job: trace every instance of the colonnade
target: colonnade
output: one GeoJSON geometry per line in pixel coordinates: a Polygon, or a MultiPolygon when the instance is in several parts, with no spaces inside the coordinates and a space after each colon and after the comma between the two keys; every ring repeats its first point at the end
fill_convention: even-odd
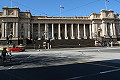
{"type": "Polygon", "coordinates": [[[103,23],[102,25],[103,35],[104,37],[109,38],[111,35],[112,38],[116,38],[117,37],[116,28],[116,24],[114,23],[103,23]]]}
{"type": "MultiPolygon", "coordinates": [[[[31,39],[29,38],[35,39],[35,35],[37,35],[37,39],[40,40],[41,40],[44,35],[44,39],[47,40],[49,37],[49,35],[51,36],[50,39],[54,40],[57,36],[57,39],[82,39],[80,38],[86,39],[90,38],[91,39],[95,38],[95,31],[96,33],[97,31],[98,33],[100,27],[100,37],[109,38],[111,35],[113,39],[117,37],[116,32],[116,24],[114,23],[103,23],[98,26],[99,25],[95,23],[89,24],[68,23],[30,23],[32,24],[28,23],[25,25],[24,26],[24,32],[23,30],[25,38],[31,39]],[[36,24],[37,24],[37,27],[33,25],[36,24]],[[38,31],[34,31],[35,28],[38,31]]],[[[8,28],[10,28],[10,24],[12,24],[12,30],[13,38],[17,38],[22,34],[19,34],[20,30],[19,31],[20,24],[17,23],[19,22],[6,23],[8,22],[2,22],[1,27],[1,38],[5,38],[9,35],[11,31],[8,31],[8,28]]],[[[98,34],[97,32],[97,37],[98,35],[98,34]]]]}
{"type": "MultiPolygon", "coordinates": [[[[92,38],[92,33],[91,28],[92,30],[92,25],[90,24],[70,24],[64,23],[66,24],[61,23],[60,25],[60,23],[56,24],[55,22],[55,24],[53,23],[49,24],[45,23],[44,26],[42,26],[40,25],[44,23],[38,23],[38,27],[37,28],[36,26],[34,28],[34,26],[34,24],[32,24],[31,28],[32,26],[31,30],[32,28],[32,33],[34,33],[33,28],[35,29],[35,28],[36,27],[37,29],[38,28],[38,40],[41,40],[41,36],[42,38],[41,34],[43,34],[41,31],[42,28],[45,28],[43,29],[44,31],[44,38],[47,39],[48,39],[48,35],[51,35],[51,39],[54,40],[56,36],[55,35],[56,30],[55,29],[55,25],[57,25],[57,39],[74,39],[78,38],[77,39],[85,38],[83,39],[92,38]],[[61,32],[63,35],[64,33],[64,38],[62,38],[61,32]],[[62,30],[61,29],[61,28],[65,30],[64,31],[62,30]],[[70,29],[69,31],[68,33],[68,29],[70,29]],[[67,36],[70,35],[69,37],[67,36]],[[52,30],[49,30],[50,29],[52,30]],[[52,34],[49,34],[50,33],[52,34]],[[82,34],[84,35],[81,35],[82,34]]],[[[34,37],[33,35],[32,37],[34,37]]]]}
{"type": "MultiPolygon", "coordinates": [[[[1,35],[2,33],[1,38],[5,38],[9,35],[12,34],[10,33],[11,25],[10,27],[9,23],[5,22],[2,22],[1,27],[1,35]]],[[[12,25],[12,31],[11,31],[13,36],[14,38],[18,38],[18,29],[19,31],[18,26],[18,22],[13,22],[12,25]]]]}

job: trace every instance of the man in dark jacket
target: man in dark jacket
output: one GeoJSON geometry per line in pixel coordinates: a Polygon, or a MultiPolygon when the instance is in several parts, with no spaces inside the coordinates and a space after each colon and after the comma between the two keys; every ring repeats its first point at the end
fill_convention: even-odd
{"type": "Polygon", "coordinates": [[[7,52],[6,48],[3,48],[2,53],[2,60],[5,61],[6,60],[7,62],[6,56],[7,52]]]}

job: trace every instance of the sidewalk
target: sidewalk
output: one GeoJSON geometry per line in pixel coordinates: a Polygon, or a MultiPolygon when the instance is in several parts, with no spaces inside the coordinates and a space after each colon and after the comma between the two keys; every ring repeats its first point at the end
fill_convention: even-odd
{"type": "Polygon", "coordinates": [[[54,49],[56,48],[52,49],[41,49],[40,51],[37,49],[33,49],[25,50],[28,52],[21,52],[17,53],[17,54],[21,53],[19,54],[29,54],[33,55],[38,54],[42,56],[46,55],[60,57],[75,58],[79,59],[81,62],[81,59],[84,60],[83,62],[99,61],[103,61],[116,63],[120,63],[120,47],[116,47],[118,46],[114,47],[91,47],[75,48],[58,48],[54,49]]]}

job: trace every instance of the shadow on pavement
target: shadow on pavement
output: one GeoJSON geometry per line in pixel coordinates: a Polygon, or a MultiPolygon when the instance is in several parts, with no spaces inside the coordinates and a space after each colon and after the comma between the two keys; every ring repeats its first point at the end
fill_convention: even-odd
{"type": "Polygon", "coordinates": [[[118,63],[120,64],[120,59],[116,59],[112,60],[106,60],[106,62],[118,63]]]}
{"type": "Polygon", "coordinates": [[[26,55],[17,55],[13,57],[11,63],[8,58],[7,61],[8,62],[2,62],[1,61],[0,66],[8,67],[11,66],[15,66],[24,65],[29,67],[29,65],[32,67],[31,65],[35,65],[34,66],[36,65],[36,67],[41,66],[39,65],[49,66],[53,64],[53,65],[56,64],[60,64],[58,65],[65,63],[66,65],[65,61],[66,62],[69,64],[70,64],[69,61],[70,62],[74,63],[72,62],[77,60],[74,58],[61,57],[47,56],[39,56],[35,57],[37,56],[32,56],[28,55],[24,54],[26,55]]]}
{"type": "Polygon", "coordinates": [[[114,68],[116,67],[120,67],[120,64],[111,63],[107,62],[98,61],[96,62],[81,63],[77,63],[65,65],[53,66],[44,67],[24,68],[18,69],[2,70],[0,72],[0,80],[120,80],[120,75],[119,77],[120,71],[116,71],[105,73],[103,74],[99,72],[103,72],[113,70],[118,68],[114,68]]]}

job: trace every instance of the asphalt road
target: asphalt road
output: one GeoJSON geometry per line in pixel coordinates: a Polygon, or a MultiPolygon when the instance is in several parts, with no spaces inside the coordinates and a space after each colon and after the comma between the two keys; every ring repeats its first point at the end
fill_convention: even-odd
{"type": "Polygon", "coordinates": [[[120,59],[119,61],[120,54],[119,56],[120,51],[119,48],[79,48],[74,48],[69,49],[61,49],[43,50],[39,51],[35,50],[29,50],[25,52],[15,52],[13,53],[12,62],[9,62],[9,59],[8,61],[3,63],[2,61],[0,64],[0,80],[120,80],[120,75],[119,77],[120,71],[120,59]]]}

